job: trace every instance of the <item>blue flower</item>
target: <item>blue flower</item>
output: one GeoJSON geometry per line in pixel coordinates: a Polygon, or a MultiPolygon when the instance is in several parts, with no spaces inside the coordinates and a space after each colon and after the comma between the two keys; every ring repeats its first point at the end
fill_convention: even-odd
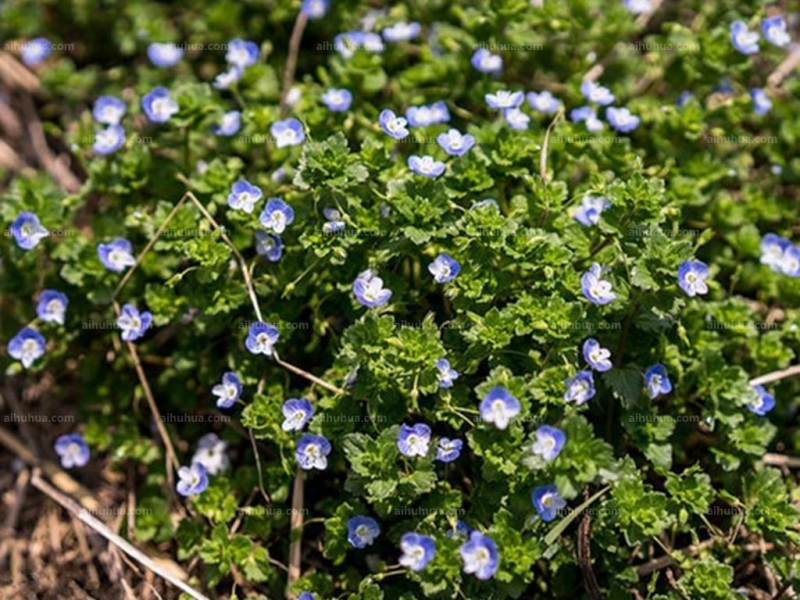
{"type": "Polygon", "coordinates": [[[171,67],[177,64],[183,56],[183,49],[173,43],[151,43],[148,47],[147,54],[149,59],[155,66],[163,68],[171,67]]]}
{"type": "Polygon", "coordinates": [[[760,262],[774,270],[781,272],[782,260],[785,250],[791,247],[791,242],[787,239],[772,233],[768,233],[762,238],[760,246],[761,254],[760,262]]]}
{"type": "Polygon", "coordinates": [[[446,389],[452,387],[453,381],[459,377],[459,374],[456,370],[452,369],[448,360],[444,358],[435,361],[435,366],[439,372],[439,386],[446,389]]]}
{"type": "Polygon", "coordinates": [[[288,225],[292,223],[294,219],[294,209],[280,198],[269,198],[264,209],[259,218],[260,223],[266,228],[273,231],[277,234],[283,233],[288,225]]]}
{"type": "Polygon", "coordinates": [[[179,480],[176,485],[177,492],[182,496],[187,497],[193,495],[202,493],[208,487],[209,481],[206,469],[202,463],[196,462],[189,467],[183,465],[178,471],[179,480]]]}
{"type": "Polygon", "coordinates": [[[441,438],[437,444],[436,460],[447,463],[455,461],[459,457],[463,447],[463,440],[457,439],[441,438]]]}
{"type": "Polygon", "coordinates": [[[216,385],[212,390],[212,394],[217,397],[216,405],[220,408],[229,408],[235,404],[241,396],[242,390],[242,386],[241,381],[237,374],[233,372],[226,372],[222,378],[222,382],[216,385]]]}
{"type": "Polygon", "coordinates": [[[311,434],[306,433],[302,436],[298,442],[296,452],[296,459],[300,467],[305,470],[317,469],[324,470],[328,467],[328,461],[327,457],[331,451],[331,445],[327,438],[321,435],[311,434]]]}
{"type": "Polygon", "coordinates": [[[503,69],[503,61],[501,56],[493,54],[488,50],[484,48],[480,48],[475,52],[471,58],[471,63],[474,68],[482,73],[495,74],[501,73],[503,69]]]}
{"type": "Polygon", "coordinates": [[[383,281],[373,270],[369,269],[358,275],[353,285],[353,291],[359,303],[370,308],[378,307],[386,303],[392,295],[391,290],[383,288],[383,281]]]}
{"type": "Polygon", "coordinates": [[[608,349],[601,347],[599,342],[593,338],[589,338],[584,343],[582,351],[585,359],[592,369],[602,372],[610,370],[613,366],[610,356],[610,352],[608,349]]]}
{"type": "Polygon", "coordinates": [[[435,542],[433,538],[425,535],[421,535],[414,532],[409,532],[404,534],[401,538],[400,544],[403,554],[399,560],[399,564],[416,572],[423,570],[428,563],[435,557],[435,542]]]}
{"type": "Polygon", "coordinates": [[[403,455],[408,457],[421,456],[426,456],[428,452],[431,438],[431,429],[428,425],[421,423],[410,426],[403,423],[400,428],[397,443],[398,448],[403,455]]]}
{"type": "Polygon", "coordinates": [[[470,536],[470,539],[460,547],[460,554],[462,558],[464,572],[468,574],[474,574],[479,580],[488,580],[494,575],[498,567],[499,561],[498,549],[494,541],[487,536],[477,531],[473,531],[470,536]]]}
{"type": "Polygon", "coordinates": [[[61,464],[63,468],[68,469],[75,467],[83,467],[89,462],[90,456],[90,450],[82,435],[78,434],[66,434],[58,437],[54,444],[54,451],[59,455],[61,464]]]}
{"type": "Polygon", "coordinates": [[[269,356],[273,355],[273,348],[279,338],[279,330],[274,326],[260,321],[252,324],[249,328],[245,344],[248,351],[253,354],[263,354],[269,356]]]}
{"type": "Polygon", "coordinates": [[[228,89],[237,83],[241,78],[243,71],[241,68],[234,66],[225,71],[220,73],[215,77],[213,85],[216,89],[228,89]]]}
{"type": "Polygon", "coordinates": [[[123,341],[132,342],[144,336],[147,330],[152,325],[153,317],[151,313],[146,311],[140,313],[137,308],[130,304],[126,304],[121,308],[121,313],[118,317],[116,323],[122,332],[121,337],[123,341]]]}
{"type": "Polygon", "coordinates": [[[283,148],[288,146],[292,146],[300,144],[305,140],[305,135],[302,124],[298,119],[290,118],[275,123],[271,126],[270,131],[275,141],[277,148],[283,148]]]}
{"type": "Polygon", "coordinates": [[[599,131],[604,128],[604,124],[599,120],[595,109],[589,106],[583,106],[570,111],[570,119],[575,123],[583,121],[586,125],[588,131],[595,132],[599,131]]]}
{"type": "Polygon", "coordinates": [[[647,369],[644,376],[646,385],[651,399],[654,399],[663,394],[669,394],[672,390],[672,385],[667,374],[666,367],[662,364],[657,364],[647,369]]]}
{"type": "Polygon", "coordinates": [[[314,408],[310,401],[305,398],[298,399],[294,398],[290,398],[282,405],[282,413],[285,418],[281,428],[285,431],[301,431],[314,413],[314,408]]]}
{"type": "Polygon", "coordinates": [[[283,246],[280,237],[274,234],[261,231],[255,231],[256,245],[256,251],[258,255],[267,257],[270,262],[277,262],[282,257],[283,246]]]}
{"type": "Polygon", "coordinates": [[[369,517],[359,515],[349,519],[347,523],[348,531],[348,542],[353,546],[360,549],[372,544],[375,539],[380,533],[380,528],[377,522],[373,519],[369,517]]]}
{"type": "Polygon", "coordinates": [[[209,475],[217,475],[230,468],[230,460],[227,454],[227,443],[219,438],[216,434],[212,432],[201,437],[197,444],[197,448],[192,458],[191,463],[197,462],[203,465],[209,475]]]}
{"type": "Polygon", "coordinates": [[[385,49],[380,35],[370,32],[354,31],[350,31],[335,36],[334,41],[334,48],[343,58],[348,59],[352,57],[358,49],[362,48],[370,52],[381,53],[385,49]]]}
{"type": "Polygon", "coordinates": [[[565,402],[574,402],[578,405],[582,405],[596,395],[592,371],[584,370],[578,372],[574,377],[570,378],[565,381],[566,390],[564,396],[565,402]]]}
{"type": "Polygon", "coordinates": [[[232,136],[238,132],[241,126],[241,112],[234,110],[226,112],[222,116],[220,122],[212,127],[212,131],[215,135],[226,136],[232,136]]]}
{"type": "Polygon", "coordinates": [[[500,211],[500,207],[496,199],[491,198],[487,198],[475,203],[474,203],[470,210],[482,210],[487,208],[492,207],[498,211],[500,211]]]}
{"type": "Polygon", "coordinates": [[[346,376],[345,383],[345,388],[351,388],[355,383],[357,379],[359,370],[361,365],[357,365],[350,370],[346,376]]]}
{"type": "Polygon", "coordinates": [[[308,19],[318,19],[323,17],[326,13],[329,7],[329,0],[303,0],[301,11],[308,19]]]}
{"type": "Polygon", "coordinates": [[[604,210],[610,207],[611,205],[607,198],[603,196],[596,196],[588,194],[583,197],[582,205],[575,210],[574,219],[584,226],[594,226],[599,222],[601,214],[604,210]]]}
{"type": "Polygon", "coordinates": [[[685,261],[679,266],[678,273],[678,281],[679,285],[688,296],[693,297],[698,294],[703,295],[707,294],[708,288],[705,280],[708,276],[709,272],[707,265],[700,261],[685,261]]]}
{"type": "Polygon", "coordinates": [[[95,102],[92,113],[95,121],[101,124],[110,125],[118,125],[126,112],[127,108],[125,102],[113,96],[105,95],[99,97],[95,102]]]}
{"type": "Polygon", "coordinates": [[[51,55],[52,46],[48,39],[43,37],[39,37],[24,43],[21,48],[21,58],[23,63],[27,66],[32,67],[38,65],[51,55]]]}
{"type": "Polygon", "coordinates": [[[50,231],[43,227],[37,215],[31,212],[23,211],[18,216],[12,224],[10,229],[17,245],[24,250],[29,250],[35,248],[43,238],[50,236],[50,231]]]}
{"type": "Polygon", "coordinates": [[[226,61],[230,64],[242,70],[253,65],[257,62],[259,54],[259,49],[258,45],[251,41],[246,41],[238,38],[230,41],[228,47],[226,54],[226,61]]]}
{"type": "Polygon", "coordinates": [[[411,170],[418,175],[433,178],[441,176],[445,169],[445,165],[442,161],[437,161],[431,156],[427,156],[420,157],[416,155],[411,155],[408,160],[408,165],[411,170]]]}
{"type": "Polygon", "coordinates": [[[460,273],[461,269],[460,263],[447,254],[440,253],[433,262],[428,265],[429,272],[434,276],[434,280],[438,283],[446,283],[451,281],[460,273]]]}
{"type": "Polygon", "coordinates": [[[61,292],[47,289],[43,291],[38,302],[36,311],[38,318],[44,322],[53,322],[64,326],[66,309],[69,303],[68,297],[61,292]]]}
{"type": "Polygon", "coordinates": [[[262,190],[245,179],[241,179],[233,184],[232,189],[227,199],[228,206],[234,209],[241,210],[249,214],[253,213],[256,204],[262,197],[262,190]]]}
{"type": "Polygon", "coordinates": [[[488,92],[485,96],[486,103],[489,107],[494,109],[503,110],[513,108],[518,108],[524,100],[524,93],[520,91],[513,92],[506,90],[502,90],[493,94],[488,92]]]}
{"type": "MultiPolygon", "coordinates": [[[[298,596],[297,600],[316,600],[315,595],[311,592],[306,591],[304,592],[303,592],[298,596]]],[[[324,0],[315,0],[318,2],[322,2],[324,0]]]]}
{"type": "Polygon", "coordinates": [[[681,93],[676,101],[676,105],[680,108],[684,107],[693,97],[692,93],[690,91],[686,90],[681,93]]]}
{"type": "Polygon", "coordinates": [[[614,94],[607,88],[598,84],[593,81],[584,79],[581,84],[581,92],[586,100],[591,103],[606,106],[614,102],[615,98],[614,94]]]}
{"type": "Polygon", "coordinates": [[[353,97],[350,91],[346,89],[340,89],[330,88],[322,96],[322,102],[327,106],[330,111],[339,112],[347,111],[352,103],[353,97]]]}
{"type": "Polygon", "coordinates": [[[408,121],[405,118],[397,116],[394,112],[388,109],[384,109],[379,116],[379,124],[383,131],[394,139],[399,140],[404,138],[410,134],[406,126],[408,121]]]}
{"type": "Polygon", "coordinates": [[[450,122],[450,116],[449,111],[445,102],[440,100],[430,105],[412,106],[407,109],[405,114],[408,124],[415,127],[423,127],[435,124],[450,122]]]}
{"type": "Polygon", "coordinates": [[[510,108],[512,109],[507,109],[502,112],[504,118],[510,127],[515,130],[527,130],[530,121],[530,117],[520,109],[516,108],[510,108]]]}
{"type": "Polygon", "coordinates": [[[421,25],[417,22],[400,22],[384,29],[383,28],[382,35],[387,42],[398,42],[411,40],[419,35],[421,30],[421,25]]]}
{"type": "Polygon", "coordinates": [[[742,20],[737,20],[732,23],[730,27],[730,32],[731,40],[735,48],[740,52],[747,55],[756,54],[759,50],[759,36],[757,32],[749,30],[746,24],[742,20]]]}
{"type": "Polygon", "coordinates": [[[475,140],[473,136],[468,134],[462,134],[456,129],[451,129],[446,133],[442,133],[437,136],[437,144],[448,154],[454,156],[463,156],[468,150],[474,146],[475,140]]]}
{"type": "Polygon", "coordinates": [[[761,250],[761,264],[768,266],[774,271],[795,277],[800,276],[800,248],[795,246],[787,239],[772,233],[768,233],[762,239],[760,248],[761,250]]]}
{"type": "Polygon", "coordinates": [[[179,112],[179,106],[177,102],[170,97],[169,89],[160,86],[155,88],[149,93],[142,98],[142,107],[147,116],[150,121],[158,123],[166,122],[175,114],[179,112]]]}
{"type": "Polygon", "coordinates": [[[785,19],[782,15],[777,15],[763,19],[761,25],[764,36],[770,44],[780,47],[784,47],[790,43],[791,39],[787,31],[787,25],[785,19]]]}
{"type": "Polygon", "coordinates": [[[758,88],[753,88],[749,91],[756,115],[762,116],[768,113],[772,107],[772,102],[763,90],[758,88]]]}
{"type": "Polygon", "coordinates": [[[650,13],[652,10],[652,5],[651,0],[624,0],[624,5],[627,10],[633,14],[637,15],[650,13]]]}
{"type": "Polygon", "coordinates": [[[545,114],[551,114],[557,111],[561,105],[560,101],[548,91],[538,92],[532,91],[527,94],[527,100],[530,107],[536,111],[545,114]]]}
{"type": "Polygon", "coordinates": [[[448,529],[445,534],[448,538],[452,539],[456,539],[465,538],[469,537],[471,530],[469,526],[462,520],[458,519],[455,526],[451,529],[448,529]]]}
{"type": "Polygon", "coordinates": [[[106,155],[116,151],[125,143],[125,131],[123,127],[119,125],[111,125],[104,129],[100,130],[95,136],[95,140],[93,146],[94,151],[100,155],[106,155]]]}
{"type": "Polygon", "coordinates": [[[748,404],[748,408],[756,415],[763,416],[775,407],[775,397],[767,391],[765,387],[761,385],[755,385],[753,388],[757,394],[757,398],[748,404]]]}
{"type": "Polygon", "coordinates": [[[559,495],[557,487],[554,485],[537,486],[532,493],[532,502],[538,516],[546,522],[551,522],[556,518],[559,512],[566,507],[566,501],[559,495]]]}
{"type": "Polygon", "coordinates": [[[107,269],[117,272],[122,272],[127,268],[134,265],[137,262],[132,253],[133,249],[132,244],[126,239],[122,238],[118,238],[106,244],[102,243],[98,245],[97,250],[99,259],[107,269]]]}
{"type": "Polygon", "coordinates": [[[616,299],[616,294],[612,292],[612,288],[611,283],[602,279],[603,269],[598,263],[594,262],[589,270],[582,276],[581,281],[582,292],[586,298],[595,304],[604,305],[609,303],[616,299]]]}
{"type": "Polygon", "coordinates": [[[327,221],[327,222],[323,224],[323,232],[327,234],[332,234],[345,229],[346,223],[342,219],[341,213],[336,209],[327,207],[323,209],[323,213],[327,221]]]}
{"type": "Polygon", "coordinates": [[[508,426],[511,419],[518,415],[521,411],[521,405],[518,399],[509,393],[509,392],[504,386],[494,386],[487,394],[481,402],[479,406],[480,415],[485,422],[492,423],[500,430],[505,430],[508,426]]]}
{"type": "Polygon", "coordinates": [[[564,432],[560,429],[546,425],[541,425],[535,432],[536,439],[531,449],[534,454],[540,456],[546,461],[551,461],[556,458],[565,444],[566,438],[564,432]]]}
{"type": "Polygon", "coordinates": [[[20,361],[25,369],[30,368],[33,363],[45,354],[46,350],[46,340],[39,332],[30,327],[25,327],[20,331],[9,341],[7,350],[9,355],[16,360],[20,361]]]}
{"type": "Polygon", "coordinates": [[[781,259],[780,268],[781,272],[792,277],[800,277],[800,248],[791,244],[790,246],[785,249],[781,259]]]}
{"type": "Polygon", "coordinates": [[[637,128],[640,123],[640,118],[632,114],[628,108],[624,108],[608,107],[606,110],[606,116],[612,128],[622,133],[627,133],[637,128]]]}

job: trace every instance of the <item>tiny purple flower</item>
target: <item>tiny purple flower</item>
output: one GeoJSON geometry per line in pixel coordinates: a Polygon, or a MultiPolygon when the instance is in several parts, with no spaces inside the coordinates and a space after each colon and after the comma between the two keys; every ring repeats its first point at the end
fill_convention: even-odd
{"type": "Polygon", "coordinates": [[[601,347],[600,343],[595,338],[590,338],[585,341],[582,350],[584,358],[591,368],[599,372],[605,372],[611,369],[613,365],[610,359],[610,352],[608,349],[601,347]]]}
{"type": "Polygon", "coordinates": [[[216,385],[212,390],[212,394],[217,397],[216,405],[220,408],[230,408],[238,401],[241,396],[242,390],[242,386],[241,381],[237,374],[233,372],[226,372],[223,376],[221,383],[216,385]]]}
{"type": "Polygon", "coordinates": [[[53,322],[64,326],[66,309],[69,303],[68,297],[61,292],[47,289],[43,291],[37,305],[37,317],[44,322],[53,322]]]}
{"type": "Polygon", "coordinates": [[[565,381],[566,389],[564,396],[565,402],[574,402],[578,405],[582,405],[595,396],[594,378],[591,371],[585,370],[577,373],[574,377],[570,378],[565,381]]]}
{"type": "Polygon", "coordinates": [[[431,438],[431,430],[429,426],[423,423],[419,423],[412,426],[409,426],[403,423],[400,428],[397,443],[398,448],[403,455],[408,457],[421,456],[426,456],[428,452],[431,438]]]}
{"type": "Polygon", "coordinates": [[[121,331],[121,337],[124,342],[133,342],[144,336],[147,330],[152,325],[153,317],[151,313],[146,311],[140,312],[137,308],[130,304],[125,304],[122,308],[116,322],[121,331]]]}
{"type": "Polygon", "coordinates": [[[90,450],[82,435],[78,434],[66,434],[57,438],[54,444],[54,451],[59,455],[61,464],[63,468],[68,469],[75,467],[83,467],[89,462],[90,456],[90,450]]]}

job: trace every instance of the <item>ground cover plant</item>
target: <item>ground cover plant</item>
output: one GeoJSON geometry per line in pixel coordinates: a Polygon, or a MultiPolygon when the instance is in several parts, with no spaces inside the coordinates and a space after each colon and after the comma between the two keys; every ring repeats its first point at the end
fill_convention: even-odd
{"type": "Polygon", "coordinates": [[[0,344],[4,537],[0,545],[2,598],[417,599],[776,599],[797,597],[800,535],[798,380],[800,276],[800,85],[797,4],[686,0],[441,0],[397,2],[250,0],[98,3],[8,0],[0,5],[0,344]]]}

